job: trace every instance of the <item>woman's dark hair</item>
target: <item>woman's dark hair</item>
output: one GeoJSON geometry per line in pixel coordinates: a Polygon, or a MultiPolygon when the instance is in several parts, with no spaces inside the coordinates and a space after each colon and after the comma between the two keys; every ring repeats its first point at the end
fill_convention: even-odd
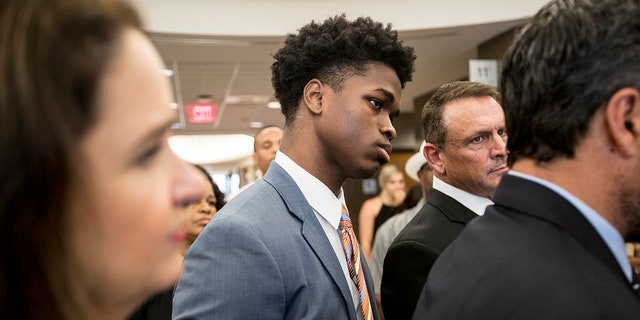
{"type": "Polygon", "coordinates": [[[203,173],[207,180],[210,184],[214,192],[214,194],[216,198],[216,210],[220,210],[226,203],[224,199],[225,199],[225,197],[224,193],[220,190],[218,186],[213,180],[211,176],[205,168],[199,165],[195,164],[192,165],[201,172],[203,173]]]}
{"type": "Polygon", "coordinates": [[[414,68],[415,53],[412,47],[403,46],[396,31],[392,29],[390,24],[386,26],[367,17],[361,17],[349,22],[343,14],[328,19],[320,24],[313,22],[301,28],[298,34],[288,34],[283,47],[274,56],[275,61],[272,66],[272,84],[275,91],[275,96],[279,101],[287,124],[292,121],[306,85],[310,80],[316,78],[330,85],[334,90],[339,91],[344,81],[350,77],[364,73],[368,63],[375,62],[382,63],[394,69],[403,87],[411,79],[414,68]]]}
{"type": "Polygon", "coordinates": [[[69,202],[72,184],[79,179],[82,162],[79,158],[79,148],[81,140],[97,121],[96,95],[105,70],[119,48],[122,30],[131,27],[141,30],[141,22],[134,10],[124,2],[109,0],[3,0],[0,5],[0,113],[0,182],[0,279],[0,319],[64,319],[85,317],[85,307],[71,287],[69,279],[73,274],[68,262],[69,202]]]}

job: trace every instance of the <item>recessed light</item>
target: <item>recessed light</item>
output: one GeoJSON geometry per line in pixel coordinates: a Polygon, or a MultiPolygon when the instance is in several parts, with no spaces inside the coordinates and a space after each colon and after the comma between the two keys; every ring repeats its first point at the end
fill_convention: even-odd
{"type": "Polygon", "coordinates": [[[163,69],[162,68],[161,73],[164,75],[168,77],[169,77],[173,76],[174,72],[172,70],[168,69],[163,69]]]}
{"type": "Polygon", "coordinates": [[[228,135],[225,134],[221,135],[173,135],[168,138],[169,145],[173,152],[186,161],[193,163],[206,164],[213,164],[239,160],[251,156],[253,152],[253,137],[242,134],[232,134],[228,135]]]}
{"type": "Polygon", "coordinates": [[[264,126],[263,122],[251,122],[250,125],[251,128],[260,128],[264,126]]]}
{"type": "Polygon", "coordinates": [[[278,102],[272,101],[267,104],[268,108],[274,109],[278,109],[281,108],[281,104],[278,102]]]}

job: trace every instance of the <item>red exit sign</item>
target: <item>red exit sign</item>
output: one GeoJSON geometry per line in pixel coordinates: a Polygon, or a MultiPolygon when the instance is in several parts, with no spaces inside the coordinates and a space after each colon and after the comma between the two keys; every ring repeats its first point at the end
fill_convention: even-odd
{"type": "Polygon", "coordinates": [[[189,106],[189,121],[193,123],[211,123],[215,122],[218,106],[214,104],[193,104],[189,106]]]}

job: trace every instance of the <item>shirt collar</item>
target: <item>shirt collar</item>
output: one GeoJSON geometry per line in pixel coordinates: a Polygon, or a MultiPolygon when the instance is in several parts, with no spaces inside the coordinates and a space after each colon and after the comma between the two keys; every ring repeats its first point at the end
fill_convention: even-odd
{"type": "Polygon", "coordinates": [[[441,180],[434,175],[433,178],[433,184],[432,188],[436,189],[445,194],[453,198],[472,211],[478,215],[482,216],[487,206],[493,204],[493,201],[487,198],[478,196],[453,186],[441,180]]]}
{"type": "Polygon", "coordinates": [[[337,230],[339,225],[342,205],[346,207],[343,190],[341,189],[338,197],[335,196],[327,186],[318,179],[296,163],[284,153],[278,150],[274,159],[292,178],[305,197],[307,201],[313,209],[337,230]]]}

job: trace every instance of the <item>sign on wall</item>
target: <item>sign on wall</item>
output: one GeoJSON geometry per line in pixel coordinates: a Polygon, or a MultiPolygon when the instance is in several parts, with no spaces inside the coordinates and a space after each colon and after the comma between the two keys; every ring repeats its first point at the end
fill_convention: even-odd
{"type": "Polygon", "coordinates": [[[469,80],[475,82],[486,83],[498,87],[498,60],[478,60],[470,59],[469,62],[469,80]]]}

